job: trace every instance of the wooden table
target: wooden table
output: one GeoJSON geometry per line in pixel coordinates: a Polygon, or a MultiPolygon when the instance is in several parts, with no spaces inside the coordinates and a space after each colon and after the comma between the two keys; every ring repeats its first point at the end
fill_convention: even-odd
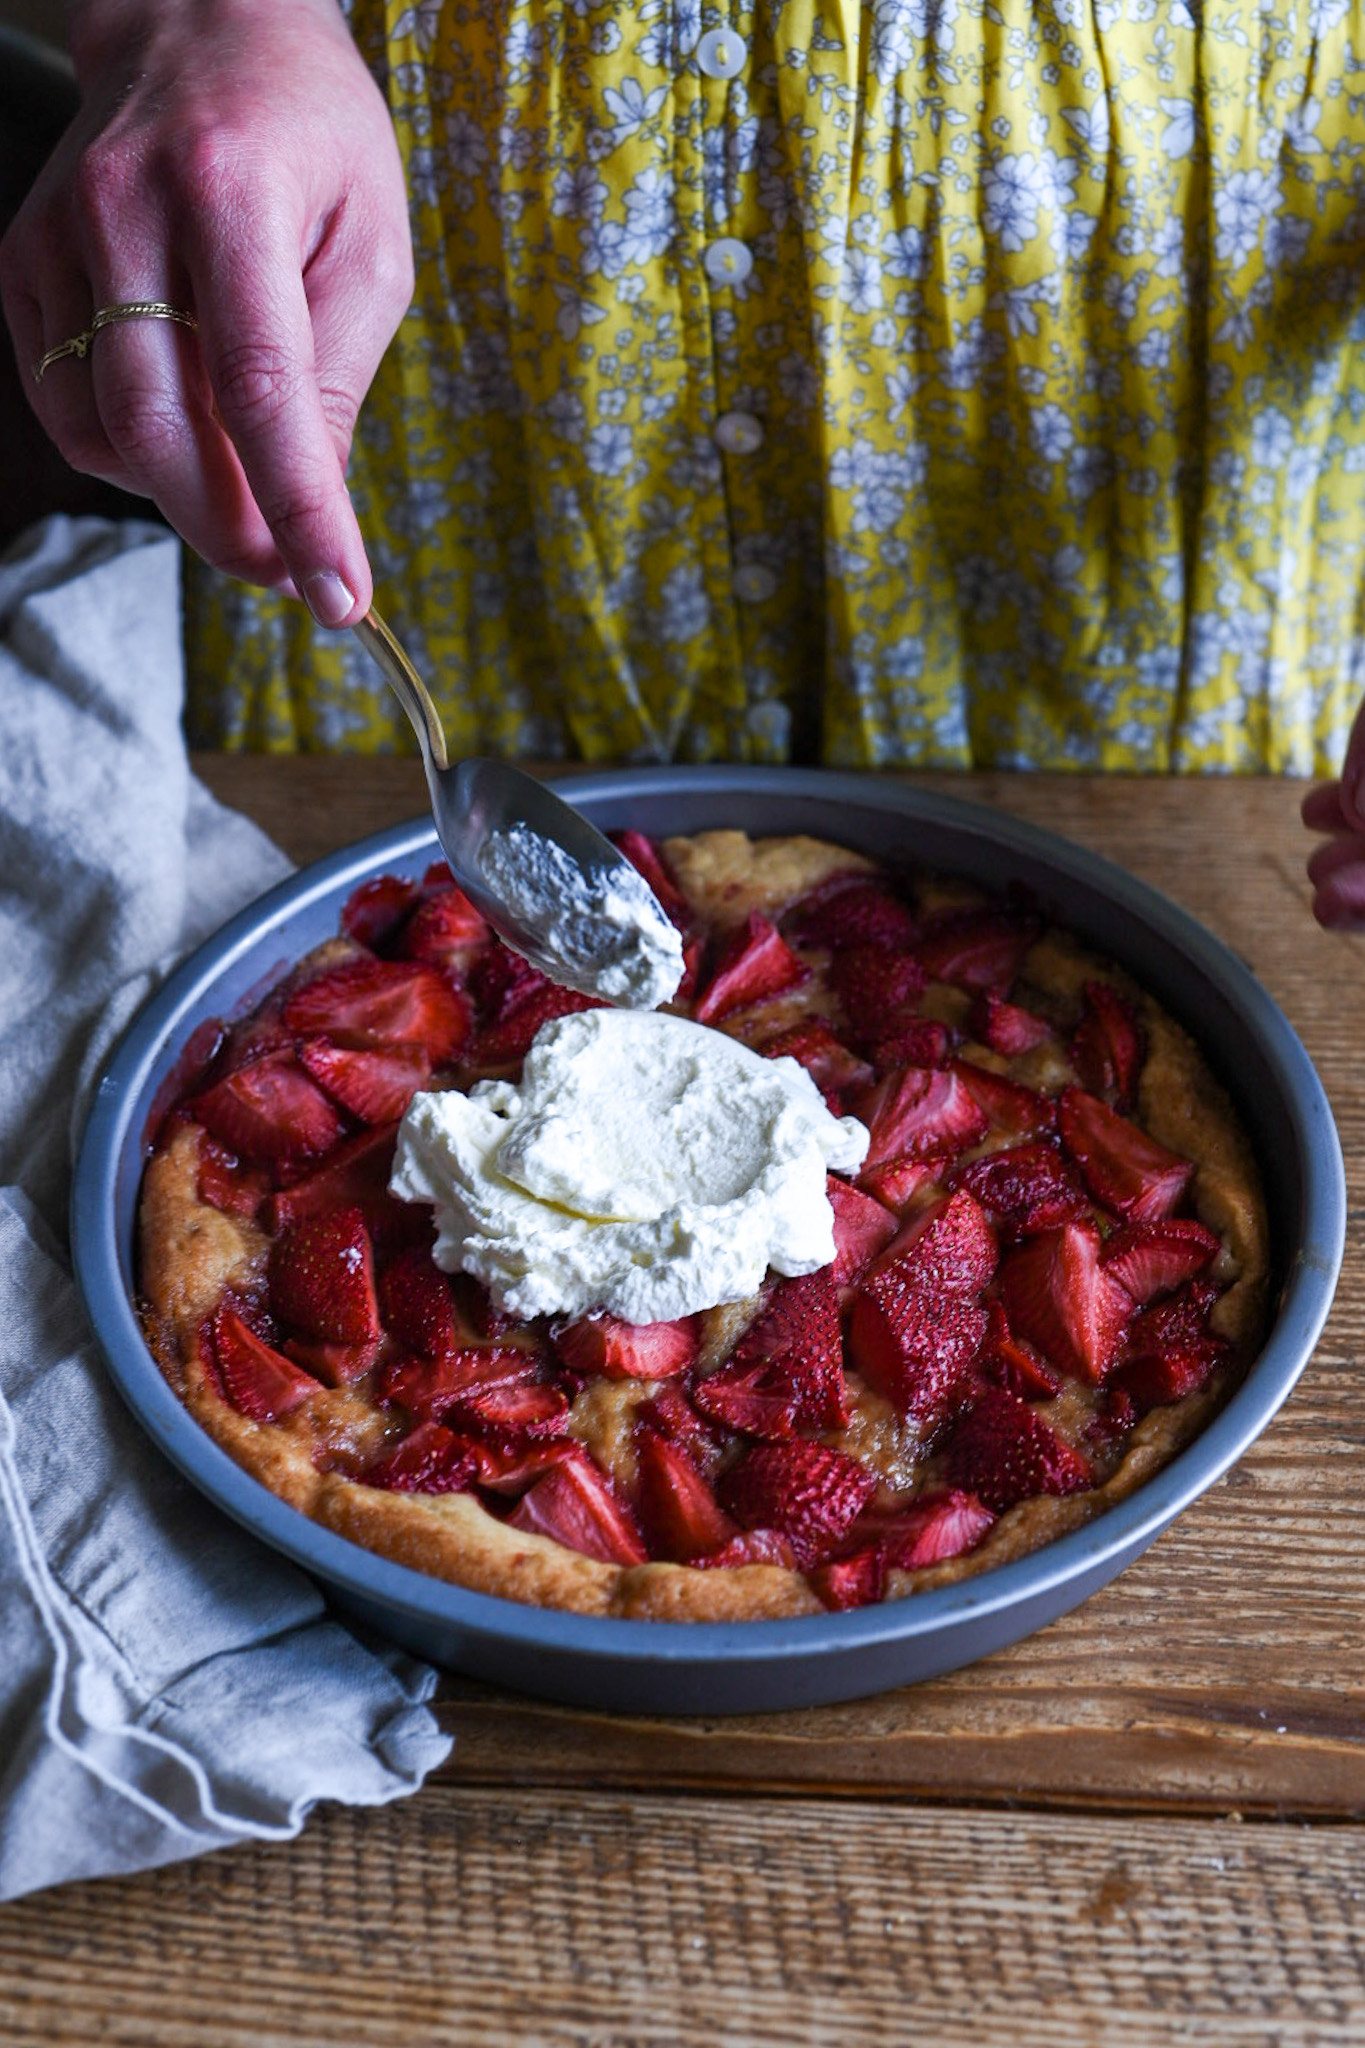
{"type": "MultiPolygon", "coordinates": [[[[1365,949],[1365,941],[1320,933],[1309,919],[1297,787],[1278,782],[1182,784],[1007,776],[951,785],[1096,848],[1178,898],[1249,961],[1291,1018],[1323,1075],[1346,1147],[1351,1204],[1346,1270],[1323,1343],[1285,1411],[1237,1468],[1116,1583],[1035,1638],[943,1680],[850,1706],[722,1722],[626,1720],[554,1708],[452,1680],[440,1710],[457,1743],[450,1765],[417,1796],[378,1812],[320,1812],[294,1845],[244,1848],[131,1880],[70,1887],[0,1910],[0,2043],[129,2043],[141,2048],[545,2043],[557,2048],[827,2043],[836,2048],[953,2044],[1337,2044],[1365,2040],[1365,949]]],[[[422,809],[423,787],[413,763],[213,759],[198,764],[215,791],[253,814],[300,860],[422,809]]]]}

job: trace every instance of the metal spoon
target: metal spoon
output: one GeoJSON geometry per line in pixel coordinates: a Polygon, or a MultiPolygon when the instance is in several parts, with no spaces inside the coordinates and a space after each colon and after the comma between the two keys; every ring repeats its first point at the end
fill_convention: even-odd
{"type": "Polygon", "coordinates": [[[457,882],[497,933],[550,979],[636,1007],[652,1008],[672,994],[683,971],[680,938],[641,875],[588,821],[547,787],[506,763],[480,757],[451,764],[441,720],[425,686],[402,647],[374,608],[353,629],[382,671],[413,726],[423,759],[438,838],[457,882]],[[528,853],[534,870],[528,885],[524,872],[528,853]]]}

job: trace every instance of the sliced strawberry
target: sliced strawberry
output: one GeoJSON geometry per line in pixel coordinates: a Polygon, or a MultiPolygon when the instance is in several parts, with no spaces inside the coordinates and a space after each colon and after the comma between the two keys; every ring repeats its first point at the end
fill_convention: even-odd
{"type": "Polygon", "coordinates": [[[204,1129],[199,1142],[196,1190],[199,1200],[222,1212],[254,1219],[269,1194],[269,1180],[263,1171],[244,1166],[232,1152],[219,1144],[204,1129]]]}
{"type": "Polygon", "coordinates": [[[359,885],[346,901],[340,916],[341,931],[358,943],[370,949],[379,949],[395,936],[418,897],[418,885],[412,880],[394,875],[382,875],[359,885]]]}
{"type": "Polygon", "coordinates": [[[1069,1058],[1083,1087],[1095,1096],[1102,1096],[1121,1111],[1132,1107],[1145,1050],[1141,1031],[1129,1004],[1110,984],[1090,980],[1083,988],[1084,1011],[1070,1046],[1069,1058]]]}
{"type": "Polygon", "coordinates": [[[916,944],[919,928],[913,913],[879,878],[857,871],[830,877],[800,901],[783,920],[787,934],[797,945],[826,948],[836,951],[863,944],[906,952],[916,944]]]}
{"type": "Polygon", "coordinates": [[[225,1398],[239,1412],[259,1424],[277,1421],[320,1391],[319,1382],[253,1332],[229,1303],[220,1304],[209,1333],[210,1359],[225,1398]]]}
{"type": "Polygon", "coordinates": [[[695,933],[683,939],[683,974],[672,1001],[676,1003],[691,1001],[699,987],[707,951],[707,939],[703,933],[695,933]]]}
{"type": "Polygon", "coordinates": [[[646,1562],[647,1554],[634,1514],[617,1493],[607,1475],[585,1454],[554,1466],[533,1484],[507,1519],[511,1525],[525,1532],[547,1537],[585,1555],[624,1566],[646,1562]]]}
{"type": "Polygon", "coordinates": [[[971,1029],[980,1042],[1001,1056],[1013,1057],[1038,1047],[1053,1036],[1052,1027],[1043,1019],[1024,1008],[1005,999],[994,989],[988,988],[978,995],[971,1012],[971,1029]]]}
{"type": "Polygon", "coordinates": [[[786,1537],[772,1529],[755,1529],[741,1532],[716,1552],[687,1559],[690,1565],[699,1569],[723,1568],[736,1569],[754,1565],[769,1565],[789,1569],[795,1568],[796,1558],[791,1544],[786,1537]]]}
{"type": "Polygon", "coordinates": [[[427,964],[457,983],[465,978],[471,963],[492,939],[492,929],[463,892],[452,884],[428,896],[413,913],[401,935],[397,950],[402,957],[427,964]]]}
{"type": "Polygon", "coordinates": [[[1055,1105],[1050,1098],[1019,1083],[966,1060],[953,1061],[952,1071],[964,1085],[993,1126],[1017,1138],[1047,1135],[1055,1128],[1057,1117],[1055,1105]]]}
{"type": "Polygon", "coordinates": [[[1092,1383],[1098,1383],[1114,1363],[1132,1312],[1132,1297],[1100,1264],[1101,1234],[1093,1224],[1079,1219],[1029,1239],[1007,1257],[1000,1271],[1000,1292],[1012,1332],[1038,1348],[1049,1362],[1092,1383]]]}
{"type": "Polygon", "coordinates": [[[482,1489],[499,1497],[519,1497],[532,1482],[559,1464],[584,1462],[588,1455],[580,1444],[563,1434],[534,1437],[519,1431],[494,1432],[482,1426],[478,1434],[464,1437],[475,1461],[476,1483],[482,1489]]]}
{"type": "Polygon", "coordinates": [[[1213,1371],[1231,1356],[1231,1346],[1211,1333],[1208,1317],[1220,1291],[1212,1284],[1196,1281],[1135,1317],[1129,1327],[1120,1364],[1112,1382],[1132,1399],[1139,1413],[1182,1397],[1204,1384],[1213,1371]]]}
{"type": "Polygon", "coordinates": [[[1093,1476],[1088,1462],[1023,1401],[1002,1388],[991,1387],[985,1390],[955,1430],[947,1450],[946,1463],[954,1484],[977,1495],[985,1506],[1000,1515],[1017,1502],[1042,1494],[1063,1496],[1090,1486],[1093,1476]]]}
{"type": "Polygon", "coordinates": [[[483,1429],[499,1434],[513,1430],[532,1437],[562,1435],[570,1403],[562,1389],[546,1381],[509,1380],[466,1390],[444,1413],[460,1428],[477,1433],[483,1429]]]}
{"type": "Polygon", "coordinates": [[[443,1419],[457,1403],[472,1403],[490,1390],[539,1383],[540,1369],[535,1355],[513,1346],[460,1346],[440,1356],[402,1355],[389,1359],[380,1370],[375,1396],[383,1405],[399,1404],[422,1418],[443,1419]]]}
{"type": "Polygon", "coordinates": [[[336,1387],[356,1381],[372,1370],[380,1354],[382,1340],[376,1338],[352,1345],[325,1339],[291,1336],[285,1340],[283,1348],[286,1355],[326,1385],[336,1387]]]}
{"type": "Polygon", "coordinates": [[[986,1303],[988,1325],[978,1361],[979,1369],[985,1376],[1025,1399],[1051,1398],[1061,1391],[1063,1376],[1031,1346],[1012,1333],[1002,1302],[993,1296],[986,1303]]]}
{"type": "MultiPolygon", "coordinates": [[[[366,1131],[336,1147],[323,1165],[278,1189],[267,1201],[265,1218],[268,1229],[276,1234],[294,1222],[346,1204],[359,1203],[370,1216],[373,1206],[390,1199],[385,1195],[392,1162],[396,1130],[395,1126],[366,1131]]],[[[418,1225],[429,1231],[430,1212],[426,1205],[402,1204],[418,1225]]]]}
{"type": "Polygon", "coordinates": [[[692,921],[691,908],[668,872],[657,844],[639,831],[626,829],[610,834],[612,841],[648,884],[664,912],[679,930],[686,930],[692,921]]]}
{"type": "Polygon", "coordinates": [[[547,979],[522,956],[496,938],[475,962],[470,971],[469,986],[477,1004],[481,1023],[500,1022],[521,1002],[549,984],[547,979]]]}
{"type": "Polygon", "coordinates": [[[1094,1199],[1132,1222],[1153,1222],[1171,1214],[1182,1200],[1194,1171],[1193,1163],[1169,1151],[1094,1096],[1070,1086],[1059,1097],[1058,1114],[1061,1141],[1078,1166],[1094,1199]]]}
{"type": "Polygon", "coordinates": [[[876,1603],[882,1597],[885,1580],[885,1562],[880,1546],[872,1545],[816,1567],[809,1573],[809,1583],[822,1603],[833,1611],[845,1611],[876,1603]]]}
{"type": "Polygon", "coordinates": [[[435,1421],[420,1421],[397,1446],[386,1451],[360,1474],[361,1483],[388,1491],[436,1494],[468,1491],[475,1477],[477,1461],[469,1445],[453,1432],[435,1421]]]}
{"type": "Polygon", "coordinates": [[[234,1153],[249,1162],[282,1169],[297,1167],[326,1153],[342,1137],[345,1127],[341,1116],[290,1052],[273,1052],[235,1069],[187,1105],[192,1116],[234,1153]]]}
{"type": "Polygon", "coordinates": [[[946,911],[927,925],[917,951],[929,978],[973,990],[1009,990],[1038,931],[1035,923],[1002,911],[987,910],[946,911]]]}
{"type": "Polygon", "coordinates": [[[778,1281],[758,1317],[745,1332],[728,1362],[695,1386],[692,1397],[700,1412],[728,1428],[771,1439],[788,1438],[800,1430],[834,1428],[847,1420],[838,1296],[831,1266],[817,1272],[778,1281]]]}
{"type": "Polygon", "coordinates": [[[833,1214],[835,1253],[831,1274],[836,1286],[846,1285],[857,1279],[895,1235],[898,1228],[898,1217],[878,1199],[832,1174],[827,1174],[826,1192],[833,1214]]]}
{"type": "Polygon", "coordinates": [[[913,1215],[877,1262],[878,1271],[895,1264],[933,1291],[976,1296],[988,1285],[996,1270],[999,1255],[996,1234],[980,1205],[966,1191],[954,1191],[913,1215]]]}
{"type": "Polygon", "coordinates": [[[300,1220],[272,1245],[269,1261],[270,1300],[273,1312],[299,1334],[345,1344],[362,1344],[381,1335],[376,1294],[372,1244],[361,1208],[352,1204],[300,1220]]]}
{"type": "Polygon", "coordinates": [[[650,1426],[668,1441],[685,1451],[691,1462],[708,1478],[714,1478],[721,1454],[721,1445],[718,1437],[698,1412],[680,1385],[675,1381],[661,1385],[655,1394],[637,1410],[639,1422],[650,1426]]]}
{"type": "Polygon", "coordinates": [[[826,1023],[817,1019],[809,1019],[783,1030],[756,1048],[767,1058],[793,1057],[805,1067],[822,1093],[866,1086],[874,1078],[871,1067],[841,1043],[826,1023]]]}
{"type": "Polygon", "coordinates": [[[481,1067],[499,1067],[523,1060],[541,1026],[561,1017],[605,1006],[599,999],[543,980],[541,985],[523,993],[515,1005],[503,1017],[479,1032],[467,1054],[470,1064],[481,1067]]]}
{"type": "Polygon", "coordinates": [[[380,1313],[384,1328],[403,1349],[428,1359],[446,1358],[457,1349],[454,1301],[448,1277],[420,1247],[410,1247],[399,1252],[381,1271],[379,1286],[380,1313]]]}
{"type": "Polygon", "coordinates": [[[1227,1348],[1211,1341],[1183,1350],[1147,1354],[1120,1367],[1114,1377],[1114,1390],[1131,1402],[1136,1416],[1145,1415],[1152,1408],[1181,1400],[1202,1387],[1227,1355],[1227,1348]]]}
{"type": "Polygon", "coordinates": [[[922,1160],[900,1156],[861,1171],[858,1178],[858,1185],[884,1205],[896,1211],[902,1211],[923,1186],[938,1184],[950,1163],[948,1159],[939,1155],[932,1155],[922,1160]]]}
{"type": "Polygon", "coordinates": [[[1188,1349],[1210,1340],[1208,1322],[1210,1312],[1221,1291],[1212,1283],[1195,1280],[1172,1297],[1145,1309],[1131,1321],[1125,1337],[1124,1358],[1128,1359],[1168,1350],[1188,1349]]]}
{"type": "Polygon", "coordinates": [[[1102,1263],[1105,1269],[1123,1285],[1136,1304],[1141,1305],[1173,1291],[1204,1272],[1221,1249],[1220,1237],[1192,1218],[1169,1218],[1153,1223],[1130,1223],[1115,1231],[1103,1246],[1102,1263]]]}
{"type": "Polygon", "coordinates": [[[939,1020],[911,1019],[894,1025],[890,1030],[870,1036],[865,1040],[868,1056],[878,1078],[899,1067],[936,1067],[946,1063],[954,1040],[947,1026],[939,1020]]]}
{"type": "Polygon", "coordinates": [[[1088,1213],[1089,1201],[1072,1166],[1055,1144],[1042,1142],[1022,1145],[991,1153],[952,1169],[950,1185],[965,1187],[983,1207],[1007,1239],[1012,1241],[1059,1225],[1088,1213]]]}
{"type": "Polygon", "coordinates": [[[911,1507],[894,1516],[883,1518],[865,1517],[853,1532],[875,1531],[878,1548],[887,1568],[915,1571],[973,1550],[997,1518],[974,1494],[955,1489],[921,1495],[911,1507]]]}
{"type": "Polygon", "coordinates": [[[399,1044],[422,1045],[434,1067],[448,1063],[467,1044],[472,1024],[471,1003],[434,969],[421,963],[359,958],[326,970],[293,991],[284,1005],[284,1020],[289,1029],[301,1035],[323,1034],[345,1039],[357,1037],[384,1049],[399,1044]]]}
{"type": "Polygon", "coordinates": [[[685,1452],[653,1428],[643,1427],[636,1431],[638,1486],[637,1507],[652,1557],[680,1561],[717,1551],[738,1532],[734,1521],[721,1509],[708,1482],[685,1452]]]}
{"type": "Polygon", "coordinates": [[[847,1023],[860,1045],[885,1036],[902,1012],[917,1000],[925,984],[924,970],[915,954],[875,945],[856,944],[836,953],[829,969],[829,984],[838,997],[847,1023]]]}
{"type": "Polygon", "coordinates": [[[612,1379],[666,1380],[686,1372],[696,1360],[700,1337],[699,1317],[692,1315],[676,1320],[636,1326],[601,1311],[563,1328],[554,1338],[556,1351],[570,1370],[586,1376],[603,1375],[612,1379]]]}
{"type": "Polygon", "coordinates": [[[303,1040],[299,1047],[299,1059],[315,1081],[336,1102],[358,1120],[371,1126],[392,1124],[401,1118],[415,1093],[426,1087],[431,1075],[431,1063],[423,1046],[399,1044],[389,1048],[354,1049],[336,1045],[325,1036],[303,1040]]]}
{"type": "Polygon", "coordinates": [[[957,1152],[978,1141],[989,1130],[989,1118],[955,1072],[911,1067],[895,1070],[854,1100],[854,1112],[869,1128],[870,1140],[862,1171],[893,1159],[957,1152]]]}
{"type": "Polygon", "coordinates": [[[874,1473],[844,1453],[801,1437],[778,1443],[759,1443],[726,1473],[719,1490],[722,1503],[744,1528],[774,1530],[787,1538],[798,1565],[804,1568],[824,1560],[877,1490],[874,1473]]]}
{"type": "Polygon", "coordinates": [[[923,1439],[931,1437],[954,1412],[987,1329],[987,1315],[976,1298],[995,1270],[996,1238],[980,1208],[967,1193],[957,1193],[916,1220],[878,1264],[856,1294],[848,1322],[848,1348],[859,1373],[903,1415],[915,1422],[923,1439]]]}
{"type": "Polygon", "coordinates": [[[810,972],[781,937],[774,923],[755,911],[723,948],[711,976],[694,1007],[695,1021],[711,1025],[740,1008],[748,1007],[803,983],[810,972]]]}

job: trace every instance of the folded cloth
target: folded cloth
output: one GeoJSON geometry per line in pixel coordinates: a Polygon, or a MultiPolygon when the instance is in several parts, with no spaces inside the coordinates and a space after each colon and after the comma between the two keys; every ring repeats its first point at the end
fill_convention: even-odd
{"type": "Polygon", "coordinates": [[[312,1583],[212,1508],[164,1461],[123,1408],[103,1372],[63,1247],[72,1148],[90,1086],[117,1034],[167,968],[236,909],[289,871],[287,861],[250,822],[218,805],[191,775],[182,739],[178,544],[158,526],[55,518],[29,531],[0,563],[0,1403],[0,1900],[69,1879],[145,1869],[249,1837],[292,1837],[318,1799],[377,1805],[416,1788],[449,1748],[428,1707],[436,1674],[398,1652],[367,1646],[331,1618],[312,1583]]]}

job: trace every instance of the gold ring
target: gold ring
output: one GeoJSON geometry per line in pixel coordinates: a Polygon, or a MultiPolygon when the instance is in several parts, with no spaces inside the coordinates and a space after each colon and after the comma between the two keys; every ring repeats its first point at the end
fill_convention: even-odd
{"type": "Polygon", "coordinates": [[[117,303],[97,310],[92,317],[90,326],[82,332],[60,343],[46,352],[33,367],[34,382],[41,382],[46,370],[55,362],[67,357],[84,358],[97,334],[102,328],[128,320],[146,318],[171,320],[197,333],[197,319],[190,313],[164,302],[154,301],[135,301],[117,303]]]}

